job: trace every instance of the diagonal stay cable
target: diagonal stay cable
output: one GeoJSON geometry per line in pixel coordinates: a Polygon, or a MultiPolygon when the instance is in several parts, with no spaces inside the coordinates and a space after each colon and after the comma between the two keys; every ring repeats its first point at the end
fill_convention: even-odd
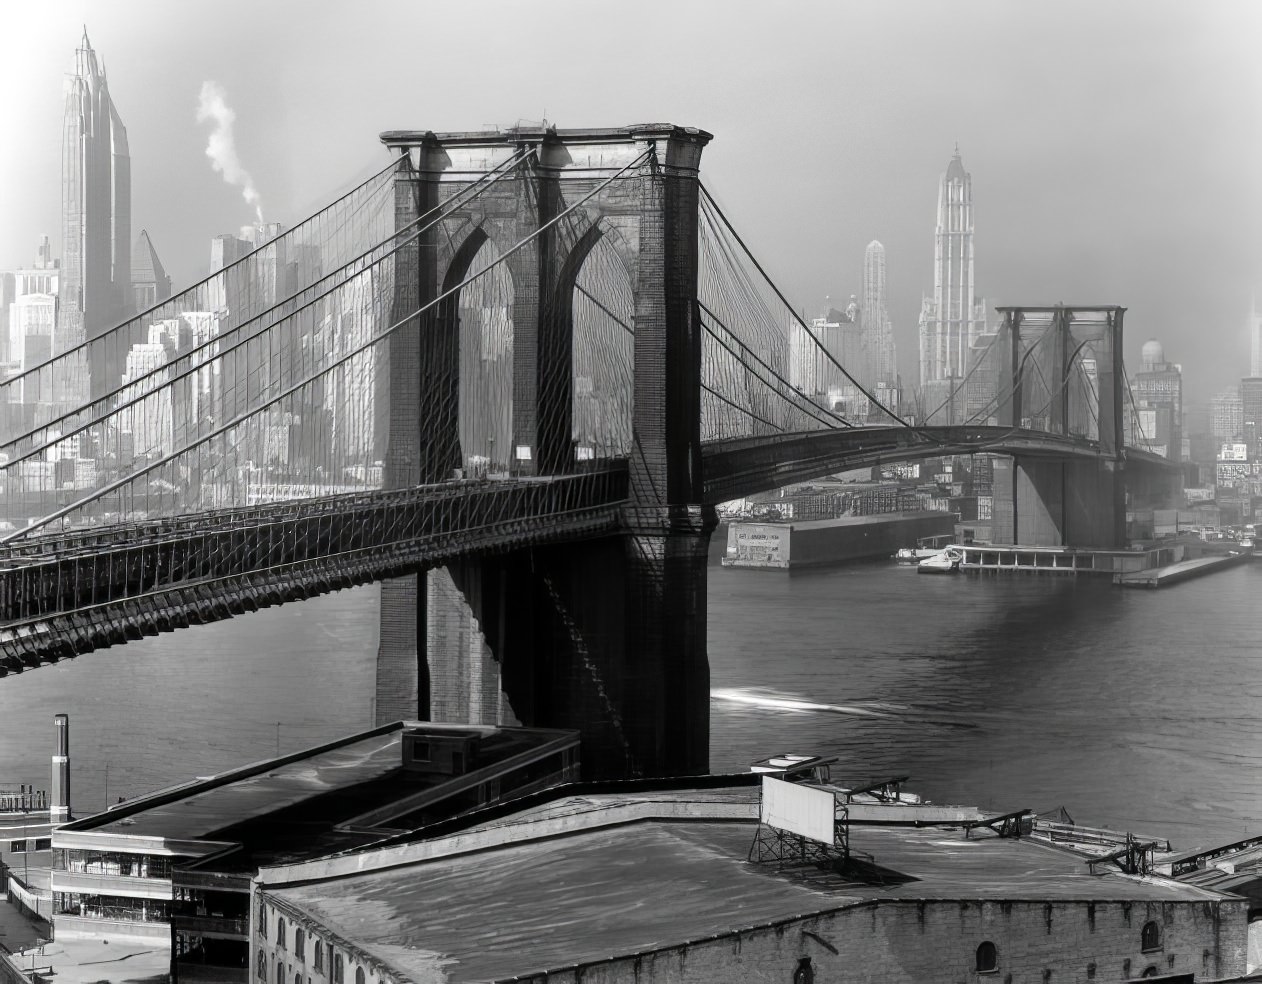
{"type": "Polygon", "coordinates": [[[326,366],[261,404],[223,424],[184,447],[146,465],[137,471],[119,478],[25,527],[0,538],[0,545],[24,538],[33,531],[41,528],[140,478],[239,426],[258,414],[298,392],[304,387],[354,358],[414,321],[422,315],[528,245],[550,228],[564,219],[614,182],[652,157],[652,151],[645,151],[571,204],[564,210],[524,237],[504,252],[491,264],[443,291],[415,311],[405,316],[375,336],[326,366]]]}
{"type": "MultiPolygon", "coordinates": [[[[801,327],[809,333],[810,329],[793,308],[779,288],[769,276],[727,218],[704,184],[699,183],[699,188],[716,213],[758,271],[801,327]]],[[[832,364],[875,405],[904,427],[916,429],[866,390],[834,356],[824,348],[820,348],[832,364]]]]}
{"type": "Polygon", "coordinates": [[[985,362],[986,357],[998,339],[1001,333],[996,331],[982,353],[960,381],[956,388],[951,391],[947,398],[925,417],[926,421],[930,420],[953,400],[963,389],[973,375],[985,362]]]}
{"type": "Polygon", "coordinates": [[[91,427],[215,361],[223,358],[337,291],[412,243],[445,217],[447,210],[467,202],[457,200],[493,175],[488,188],[505,175],[495,173],[507,165],[521,164],[530,154],[523,152],[501,163],[439,205],[393,232],[383,240],[328,274],[247,320],[178,354],[176,362],[186,361],[206,349],[215,348],[212,358],[197,362],[174,376],[167,375],[174,363],[155,367],[102,397],[1,444],[0,448],[7,449],[41,431],[47,432],[92,407],[101,405],[120,394],[136,388],[146,380],[161,376],[160,385],[138,393],[126,402],[104,407],[97,416],[10,459],[3,467],[28,459],[91,427]],[[427,224],[354,273],[287,312],[278,320],[243,338],[239,337],[246,328],[291,303],[315,287],[344,273],[382,247],[428,219],[427,224]],[[238,335],[231,345],[223,344],[238,335]]]}
{"type": "MultiPolygon", "coordinates": [[[[823,413],[847,428],[855,426],[843,416],[828,408],[820,407],[795,388],[772,367],[765,362],[753,349],[736,340],[741,346],[744,356],[733,349],[708,326],[703,319],[702,323],[708,333],[721,345],[740,362],[744,363],[745,356],[751,358],[777,381],[786,386],[787,394],[772,386],[771,389],[794,409],[815,415],[821,422],[832,426],[827,419],[817,416],[823,413]],[[803,401],[804,405],[793,402],[788,393],[794,394],[803,401]]],[[[733,331],[703,302],[697,301],[701,310],[732,338],[738,338],[733,331]]],[[[755,374],[759,381],[766,383],[770,386],[770,382],[755,374]]]]}
{"type": "Polygon", "coordinates": [[[713,389],[705,383],[701,383],[701,388],[728,406],[772,428],[777,431],[781,430],[778,426],[770,421],[751,410],[738,404],[722,394],[713,389]]]}

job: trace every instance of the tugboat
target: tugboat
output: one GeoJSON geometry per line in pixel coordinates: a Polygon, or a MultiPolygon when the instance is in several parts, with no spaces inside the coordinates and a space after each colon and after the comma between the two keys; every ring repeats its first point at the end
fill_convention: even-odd
{"type": "Polygon", "coordinates": [[[931,556],[920,561],[917,567],[918,573],[929,574],[948,574],[958,572],[960,564],[963,558],[963,552],[954,546],[949,546],[943,550],[931,556]]]}

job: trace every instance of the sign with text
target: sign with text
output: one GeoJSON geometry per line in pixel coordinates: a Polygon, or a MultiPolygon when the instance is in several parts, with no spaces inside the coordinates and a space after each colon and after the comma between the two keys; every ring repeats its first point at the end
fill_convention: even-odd
{"type": "Polygon", "coordinates": [[[765,775],[762,780],[760,819],[766,825],[830,845],[834,843],[835,796],[831,791],[788,782],[765,775]]]}

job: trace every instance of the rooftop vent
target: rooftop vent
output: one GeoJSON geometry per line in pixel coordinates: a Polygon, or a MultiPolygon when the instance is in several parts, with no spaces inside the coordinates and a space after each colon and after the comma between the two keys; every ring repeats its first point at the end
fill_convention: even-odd
{"type": "Polygon", "coordinates": [[[404,732],[402,742],[403,768],[409,772],[434,775],[459,776],[474,767],[481,736],[478,732],[416,728],[404,732]]]}

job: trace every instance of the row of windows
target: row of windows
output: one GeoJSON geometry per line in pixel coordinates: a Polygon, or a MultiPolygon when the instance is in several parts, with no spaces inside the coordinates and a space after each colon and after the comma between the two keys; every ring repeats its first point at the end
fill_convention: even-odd
{"type": "Polygon", "coordinates": [[[46,851],[51,849],[51,838],[37,838],[35,839],[27,839],[11,840],[9,843],[9,852],[13,854],[18,854],[39,851],[46,851]]]}
{"type": "MultiPolygon", "coordinates": [[[[998,953],[995,944],[990,941],[984,941],[977,948],[975,956],[975,970],[979,973],[992,973],[998,971],[998,953]]],[[[1160,927],[1156,921],[1147,921],[1141,929],[1141,948],[1143,952],[1151,952],[1162,948],[1160,927]]],[[[1094,964],[1089,969],[1089,977],[1094,976],[1094,964]]],[[[1152,976],[1146,972],[1144,976],[1152,976]]]]}
{"type": "Polygon", "coordinates": [[[138,922],[164,922],[170,919],[170,902],[163,900],[140,899],[130,897],[57,892],[54,899],[54,913],[96,919],[138,922]]]}
{"type": "Polygon", "coordinates": [[[153,856],[138,854],[67,849],[58,849],[54,858],[54,868],[77,873],[144,878],[171,878],[174,859],[169,856],[153,856]]]}
{"type": "MultiPolygon", "coordinates": [[[[285,961],[277,960],[275,977],[269,981],[268,974],[268,963],[266,953],[260,950],[257,956],[257,963],[256,967],[258,979],[266,984],[286,984],[285,961]]],[[[343,967],[341,953],[333,955],[335,979],[338,983],[342,981],[343,967]]],[[[355,971],[355,984],[366,984],[366,974],[362,967],[357,967],[355,971]]],[[[303,977],[301,973],[294,973],[294,984],[303,984],[303,977]]]]}
{"type": "MultiPolygon", "coordinates": [[[[310,940],[313,970],[321,974],[325,972],[325,950],[328,950],[330,984],[345,984],[343,955],[335,950],[332,944],[327,944],[313,935],[309,937],[302,928],[294,925],[292,939],[294,959],[306,961],[306,946],[310,940]]],[[[265,984],[287,984],[282,962],[278,962],[276,977],[269,981],[266,954],[259,950],[256,970],[259,981],[265,984]]],[[[289,942],[288,927],[284,916],[277,915],[275,923],[275,940],[277,950],[287,950],[289,942]]],[[[257,918],[260,939],[268,939],[267,905],[260,903],[257,918]]],[[[365,984],[365,971],[357,967],[355,973],[355,984],[365,984]]],[[[300,980],[295,984],[303,984],[300,980]]]]}

